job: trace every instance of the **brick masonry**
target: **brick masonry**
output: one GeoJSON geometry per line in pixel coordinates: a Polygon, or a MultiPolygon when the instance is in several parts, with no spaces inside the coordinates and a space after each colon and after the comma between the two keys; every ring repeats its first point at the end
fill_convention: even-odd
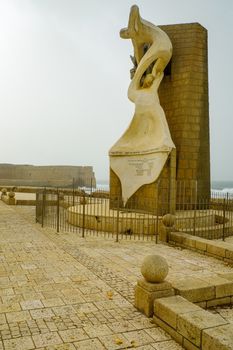
{"type": "MultiPolygon", "coordinates": [[[[165,76],[160,86],[159,91],[160,101],[166,115],[173,141],[175,142],[177,155],[176,164],[176,178],[183,190],[177,190],[177,202],[181,202],[179,196],[187,203],[193,200],[194,187],[198,198],[208,198],[210,194],[210,160],[209,137],[209,116],[208,93],[208,63],[207,40],[207,30],[198,23],[185,24],[167,25],[161,27],[169,36],[173,45],[173,55],[170,63],[165,72],[165,76]]],[[[166,166],[162,172],[159,179],[162,194],[157,195],[157,183],[143,186],[132,196],[131,201],[137,200],[140,198],[155,198],[159,197],[159,202],[163,202],[165,198],[169,198],[169,160],[166,166]]],[[[121,187],[120,182],[115,173],[110,170],[110,192],[111,198],[121,194],[121,187]]]]}

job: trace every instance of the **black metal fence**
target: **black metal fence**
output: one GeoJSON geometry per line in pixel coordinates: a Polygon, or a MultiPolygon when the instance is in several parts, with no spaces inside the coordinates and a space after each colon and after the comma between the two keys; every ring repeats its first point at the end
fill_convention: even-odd
{"type": "MultiPolygon", "coordinates": [[[[159,213],[167,214],[168,202],[160,203],[154,213],[143,210],[139,210],[136,202],[132,200],[127,208],[122,208],[120,200],[115,200],[114,210],[111,208],[108,192],[102,191],[98,191],[88,194],[81,190],[51,190],[45,189],[37,193],[36,204],[36,221],[44,227],[52,227],[58,232],[74,232],[82,237],[89,236],[100,236],[118,241],[123,239],[134,240],[153,241],[157,242],[162,223],[162,215],[159,213]]],[[[224,194],[212,193],[211,198],[205,199],[195,199],[187,202],[181,198],[187,198],[181,195],[177,196],[180,200],[176,205],[176,220],[173,230],[184,232],[201,237],[211,239],[224,239],[228,236],[233,235],[233,197],[228,194],[224,194]]],[[[148,201],[154,200],[146,198],[144,207],[148,207],[148,201]]],[[[140,207],[143,208],[141,197],[140,199],[140,207]]]]}

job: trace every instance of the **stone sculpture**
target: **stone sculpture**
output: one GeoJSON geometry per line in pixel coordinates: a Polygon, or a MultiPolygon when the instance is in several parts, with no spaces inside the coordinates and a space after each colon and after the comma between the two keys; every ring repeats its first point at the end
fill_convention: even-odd
{"type": "Polygon", "coordinates": [[[128,27],[120,30],[120,36],[125,39],[131,39],[134,50],[134,56],[131,58],[135,66],[131,71],[131,76],[132,80],[129,86],[128,93],[128,97],[135,105],[135,113],[129,126],[122,136],[112,147],[109,152],[111,168],[119,178],[121,182],[122,192],[122,199],[125,205],[130,197],[142,186],[153,182],[157,180],[164,166],[171,151],[175,146],[172,140],[164,112],[160,104],[158,93],[158,89],[161,81],[164,75],[164,70],[172,55],[172,45],[167,34],[157,27],[141,18],[138,7],[133,5],[130,12],[128,27]]]}

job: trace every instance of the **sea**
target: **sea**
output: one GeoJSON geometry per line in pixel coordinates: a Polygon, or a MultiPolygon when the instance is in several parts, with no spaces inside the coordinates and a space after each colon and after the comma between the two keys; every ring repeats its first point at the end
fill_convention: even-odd
{"type": "MultiPolygon", "coordinates": [[[[233,181],[218,181],[212,180],[211,183],[211,192],[219,194],[221,197],[221,193],[224,197],[228,192],[232,197],[233,195],[233,181]]],[[[97,189],[107,191],[109,190],[109,183],[106,179],[104,182],[104,180],[102,181],[97,181],[97,189]]]]}

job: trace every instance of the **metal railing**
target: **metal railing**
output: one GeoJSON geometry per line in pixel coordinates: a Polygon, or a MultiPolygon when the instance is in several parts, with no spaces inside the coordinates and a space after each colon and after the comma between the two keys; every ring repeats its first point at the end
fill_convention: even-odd
{"type": "MultiPolygon", "coordinates": [[[[134,240],[153,241],[157,242],[160,229],[162,222],[162,215],[167,214],[169,206],[166,198],[154,205],[156,199],[150,198],[140,199],[140,207],[136,199],[130,201],[130,205],[125,208],[122,205],[121,198],[114,198],[114,205],[111,204],[108,192],[100,190],[88,194],[81,190],[72,189],[72,190],[45,190],[37,192],[36,205],[36,221],[44,227],[51,227],[57,230],[57,232],[76,232],[80,237],[91,236],[100,236],[118,241],[123,239],[134,240]],[[148,208],[148,206],[155,209],[149,212],[143,208],[148,208]]],[[[187,202],[187,196],[183,195],[180,189],[185,186],[177,186],[177,198],[175,215],[176,219],[174,230],[209,239],[224,239],[228,236],[233,235],[233,197],[227,194],[212,193],[211,198],[197,198],[194,193],[187,202]]]]}

